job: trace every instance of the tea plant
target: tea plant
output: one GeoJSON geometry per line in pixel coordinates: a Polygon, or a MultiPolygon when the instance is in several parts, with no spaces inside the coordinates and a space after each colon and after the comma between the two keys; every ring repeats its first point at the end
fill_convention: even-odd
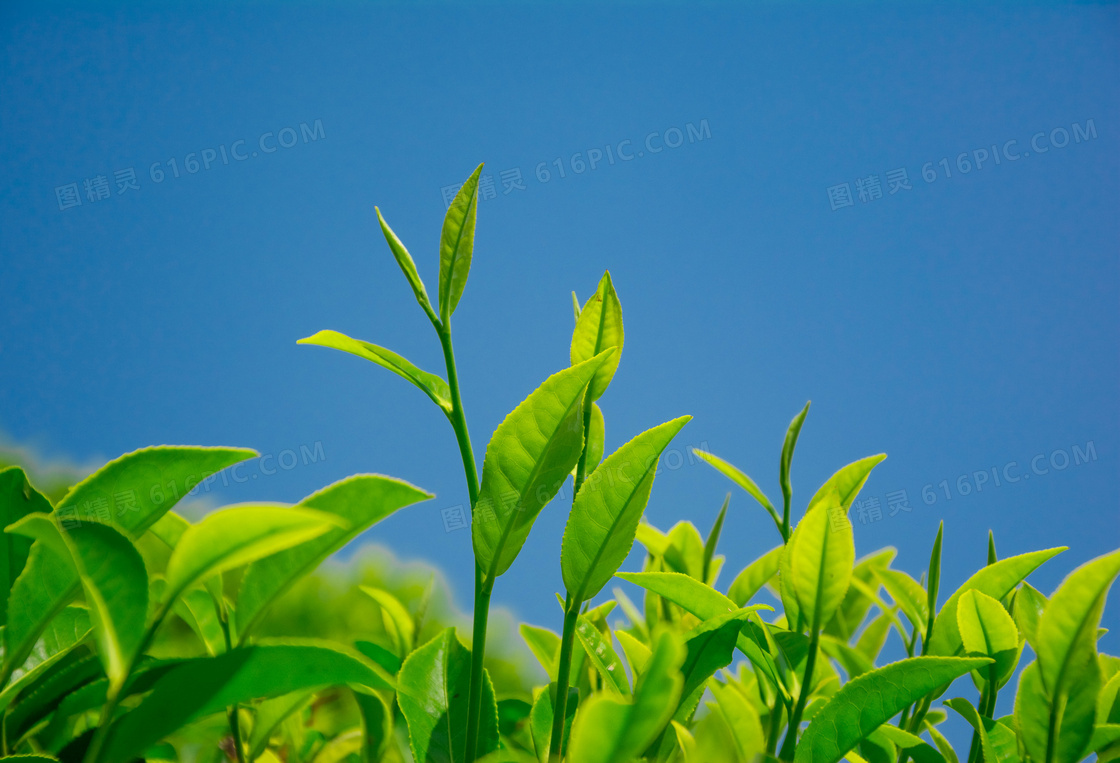
{"type": "Polygon", "coordinates": [[[794,516],[792,458],[810,406],[797,413],[787,431],[779,458],[780,511],[748,475],[711,453],[696,454],[746,492],[773,520],[780,542],[718,589],[724,558],[717,554],[730,494],[705,537],[687,520],[664,532],[643,521],[662,451],[689,420],[687,415],[653,426],[606,456],[602,399],[618,366],[624,341],[621,303],[608,273],[583,306],[577,298],[569,366],[544,380],[492,433],[478,473],[458,381],[451,325],[472,261],[480,166],[447,211],[440,240],[438,298],[433,305],[410,254],[377,211],[380,228],[444,351],[444,376],[426,372],[388,349],[329,330],[299,341],[362,356],[410,381],[445,413],[459,447],[470,504],[475,573],[472,637],[466,644],[453,626],[422,639],[426,601],[411,609],[382,588],[361,588],[379,608],[385,626],[379,642],[259,636],[267,611],[319,564],[381,518],[432,496],[402,481],[376,475],[351,476],[292,505],[258,504],[225,507],[192,524],[172,509],[197,481],[257,454],[240,448],[150,447],[116,459],[53,501],[38,492],[18,466],[0,470],[0,519],[5,527],[1,584],[0,740],[4,759],[123,763],[130,760],[333,761],[652,763],[794,762],[1039,763],[1120,759],[1120,658],[1097,653],[1106,594],[1120,571],[1120,550],[1075,569],[1048,599],[1025,580],[1063,547],[999,559],[990,533],[987,563],[939,605],[942,526],[920,580],[892,567],[893,548],[856,559],[849,509],[883,455],[861,459],[837,471],[794,516]],[[566,592],[557,595],[559,631],[523,623],[519,633],[549,679],[529,695],[498,696],[485,661],[489,602],[500,577],[512,567],[536,519],[570,478],[574,496],[556,553],[566,592]],[[939,729],[952,710],[973,729],[969,750],[954,750],[939,729]],[[1035,658],[1018,672],[1013,715],[995,718],[997,697],[1014,679],[1028,645],[1035,658]],[[879,668],[875,664],[892,632],[901,640],[907,657],[879,668]],[[615,577],[644,592],[639,606],[618,586],[607,601],[591,606],[615,577]],[[641,572],[619,572],[636,539],[646,551],[641,572]],[[967,673],[979,696],[941,698],[967,673]],[[754,600],[765,587],[775,592],[783,612],[754,600]],[[167,636],[176,627],[191,633],[186,645],[167,636]],[[617,607],[626,621],[607,622],[617,607]]]}

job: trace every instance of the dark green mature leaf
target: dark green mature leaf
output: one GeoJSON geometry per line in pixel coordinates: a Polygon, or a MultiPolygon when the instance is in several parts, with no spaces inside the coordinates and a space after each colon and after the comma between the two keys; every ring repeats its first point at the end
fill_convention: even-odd
{"type": "Polygon", "coordinates": [[[252,699],[270,698],[302,690],[315,690],[333,686],[348,685],[368,691],[378,689],[396,689],[394,681],[378,666],[355,651],[328,642],[286,640],[265,642],[235,649],[218,656],[186,660],[163,675],[137,707],[113,723],[108,734],[102,758],[103,763],[125,763],[140,755],[146,748],[190,722],[252,699]]]}
{"type": "MultiPolygon", "coordinates": [[[[427,763],[458,763],[465,759],[471,652],[459,642],[454,628],[448,628],[407,657],[398,676],[399,689],[398,702],[408,724],[411,750],[415,761],[427,763]]],[[[478,739],[478,754],[482,755],[498,748],[498,725],[497,708],[492,687],[487,676],[482,689],[482,709],[478,739]]]]}
{"type": "Polygon", "coordinates": [[[477,212],[477,186],[483,166],[481,163],[460,188],[446,213],[441,233],[440,246],[439,295],[440,319],[446,326],[460,299],[466,284],[472,259],[477,212]]]}
{"type": "MultiPolygon", "coordinates": [[[[176,446],[160,446],[141,449],[124,455],[110,462],[74,487],[55,509],[54,515],[67,527],[86,521],[101,521],[105,518],[132,538],[137,538],[201,481],[225,468],[260,454],[247,449],[176,446]]],[[[33,547],[23,571],[15,581],[9,601],[8,620],[4,633],[4,673],[21,664],[48,622],[77,595],[81,587],[77,572],[36,543],[33,547]]]]}
{"type": "Polygon", "coordinates": [[[854,542],[851,525],[843,511],[835,508],[807,513],[798,524],[786,546],[784,567],[780,564],[781,574],[790,576],[788,582],[797,600],[799,610],[811,630],[818,630],[828,622],[845,597],[851,579],[855,558],[854,542]]]}
{"type": "Polygon", "coordinates": [[[1064,551],[1067,547],[1059,547],[1006,558],[983,568],[968,578],[946,602],[936,617],[928,651],[931,655],[953,655],[960,652],[962,645],[956,613],[958,601],[965,591],[976,589],[996,599],[1001,599],[1044,562],[1064,551]]]}
{"type": "Polygon", "coordinates": [[[679,669],[685,657],[685,649],[673,632],[664,632],[659,639],[647,670],[636,687],[632,702],[603,693],[595,694],[583,704],[573,726],[568,751],[569,760],[581,763],[619,763],[636,757],[651,744],[668,724],[679,701],[683,681],[679,669]]]}
{"type": "Polygon", "coordinates": [[[591,599],[606,585],[630,552],[641,516],[648,502],[660,454],[691,417],[683,416],[658,426],[635,437],[602,462],[585,480],[574,500],[562,541],[561,566],[564,582],[571,600],[578,603],[591,599]]]}
{"type": "Polygon", "coordinates": [[[356,475],[337,482],[303,499],[299,507],[332,514],[346,525],[341,527],[330,527],[321,535],[289,549],[254,562],[247,569],[242,579],[238,599],[238,619],[242,643],[268,606],[297,580],[314,569],[325,560],[371,526],[404,507],[434,497],[428,493],[404,481],[378,475],[356,475]]]}
{"type": "Polygon", "coordinates": [[[774,521],[780,532],[782,528],[782,520],[774,506],[757,485],[750,477],[736,467],[719,457],[707,452],[694,448],[693,453],[701,459],[707,462],[714,468],[748,493],[765,509],[774,521]]]}
{"type": "MultiPolygon", "coordinates": [[[[0,470],[0,529],[8,527],[26,515],[37,512],[49,514],[52,510],[49,501],[32,486],[21,468],[14,466],[0,470]]],[[[30,539],[18,535],[6,534],[0,535],[0,627],[7,622],[8,599],[11,588],[26,563],[31,545],[30,539]]]]}
{"type": "Polygon", "coordinates": [[[595,294],[582,306],[573,334],[570,352],[570,358],[573,366],[597,356],[610,348],[615,348],[615,352],[595,373],[588,385],[587,402],[593,402],[600,398],[607,388],[617,369],[624,341],[624,332],[621,306],[608,271],[602,276],[595,294]]]}
{"type": "Polygon", "coordinates": [[[958,601],[957,613],[958,625],[965,651],[970,654],[991,657],[994,661],[995,679],[999,687],[1010,677],[1018,661],[1020,642],[1018,630],[1013,620],[999,601],[977,590],[965,591],[958,601]]]}
{"type": "Polygon", "coordinates": [[[383,760],[393,740],[393,711],[389,704],[378,694],[369,695],[356,692],[355,697],[362,720],[362,749],[361,760],[365,763],[377,763],[383,760]]]}
{"type": "Polygon", "coordinates": [[[807,510],[807,514],[817,508],[833,509],[841,506],[846,514],[874,468],[886,458],[886,454],[879,454],[858,460],[840,469],[821,486],[809,502],[807,510]]]}
{"type": "Polygon", "coordinates": [[[903,709],[931,691],[974,669],[981,668],[989,662],[986,658],[912,657],[886,666],[852,679],[841,688],[816,715],[798,742],[795,757],[796,763],[836,763],[862,739],[903,709]]]}
{"type": "Polygon", "coordinates": [[[59,696],[69,690],[72,685],[60,679],[58,694],[52,695],[50,687],[45,689],[39,682],[49,682],[53,685],[57,682],[49,681],[53,666],[59,665],[57,672],[69,671],[73,664],[84,661],[83,653],[94,663],[85,670],[75,670],[73,674],[81,676],[73,680],[80,682],[100,671],[96,657],[88,654],[88,650],[77,648],[92,634],[88,611],[83,607],[69,605],[47,624],[24,663],[13,672],[12,679],[0,694],[0,711],[6,710],[18,696],[21,701],[8,713],[10,728],[18,728],[22,718],[34,711],[35,704],[29,702],[25,691],[41,696],[59,696]]]}
{"type": "Polygon", "coordinates": [[[491,438],[484,461],[479,497],[472,519],[472,538],[476,558],[488,580],[492,580],[506,571],[519,553],[540,510],[554,497],[580,456],[583,447],[582,404],[587,383],[613,350],[552,375],[508,415],[491,438]]]}
{"type": "Polygon", "coordinates": [[[714,585],[712,562],[720,537],[730,499],[730,492],[725,497],[724,501],[710,532],[705,540],[701,580],[710,585],[714,585]]]}
{"type": "Polygon", "coordinates": [[[436,319],[428,295],[411,256],[405,247],[383,218],[378,207],[374,208],[383,234],[398,265],[404,274],[410,285],[417,301],[431,319],[436,319]]]}
{"type": "Polygon", "coordinates": [[[333,330],[322,330],[311,336],[297,340],[297,344],[315,345],[340,350],[368,360],[394,373],[408,381],[425,393],[430,399],[446,413],[450,412],[452,408],[450,387],[442,377],[422,370],[403,357],[387,349],[371,343],[355,339],[333,330]]]}
{"type": "Polygon", "coordinates": [[[729,587],[728,596],[737,606],[744,606],[777,574],[780,557],[784,544],[772,549],[742,570],[729,587]]]}
{"type": "Polygon", "coordinates": [[[334,528],[345,529],[345,523],[336,516],[325,512],[279,505],[243,505],[222,509],[210,514],[184,532],[168,563],[166,572],[167,590],[164,599],[171,600],[193,583],[279,552],[318,537],[334,528]]]}
{"type": "Polygon", "coordinates": [[[811,401],[791,420],[784,439],[780,463],[780,482],[783,495],[784,507],[790,506],[792,495],[792,488],[790,476],[792,459],[799,435],[810,407],[811,401]]]}

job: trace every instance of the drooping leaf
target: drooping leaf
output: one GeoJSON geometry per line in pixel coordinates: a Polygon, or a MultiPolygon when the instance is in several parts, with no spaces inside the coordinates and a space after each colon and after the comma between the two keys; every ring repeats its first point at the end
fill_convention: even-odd
{"type": "Polygon", "coordinates": [[[629,697],[631,692],[624,668],[609,640],[609,636],[605,636],[584,616],[579,616],[575,633],[592,665],[600,675],[606,687],[622,697],[629,697]]]}
{"type": "Polygon", "coordinates": [[[564,533],[561,552],[561,566],[564,582],[572,601],[579,603],[592,598],[606,585],[630,552],[641,516],[648,502],[660,454],[691,417],[685,416],[666,422],[635,437],[602,462],[586,479],[575,498],[564,533]]]}
{"type": "Polygon", "coordinates": [[[411,256],[405,247],[383,218],[379,209],[375,205],[375,211],[383,234],[398,265],[404,274],[410,285],[419,304],[431,318],[435,317],[428,295],[411,256]]]}
{"type": "MultiPolygon", "coordinates": [[[[0,470],[0,529],[8,527],[26,515],[37,512],[48,514],[53,510],[49,501],[31,485],[22,469],[16,465],[0,470]]],[[[31,540],[19,535],[4,533],[0,538],[0,627],[7,622],[8,596],[13,584],[23,569],[30,551],[31,540]]]]}
{"type": "Polygon", "coordinates": [[[782,520],[774,506],[752,479],[736,467],[719,457],[701,450],[694,448],[693,453],[701,459],[707,462],[714,468],[748,493],[767,511],[781,533],[782,527],[782,520]]]}
{"type": "Polygon", "coordinates": [[[255,561],[318,537],[333,529],[346,529],[345,523],[336,515],[310,509],[261,504],[234,506],[211,513],[184,533],[169,560],[166,573],[167,589],[166,598],[173,598],[190,585],[205,578],[255,561]]]}
{"type": "MultiPolygon", "coordinates": [[[[471,653],[459,641],[453,628],[447,628],[430,641],[413,652],[405,661],[398,676],[399,689],[398,702],[408,724],[410,744],[414,760],[435,763],[458,763],[465,760],[471,653]]],[[[498,748],[497,708],[492,687],[487,676],[482,689],[482,709],[478,739],[478,754],[482,755],[498,748]]]]}
{"type": "Polygon", "coordinates": [[[821,486],[809,502],[806,514],[818,508],[833,509],[841,506],[846,514],[874,468],[886,458],[886,454],[879,454],[863,458],[840,469],[821,486]]]}
{"type": "Polygon", "coordinates": [[[439,303],[441,320],[446,326],[460,299],[466,284],[472,259],[477,212],[477,188],[483,165],[480,164],[461,187],[446,212],[440,239],[439,303]]]}
{"type": "Polygon", "coordinates": [[[602,396],[614,375],[619,363],[624,340],[624,332],[621,306],[608,271],[602,276],[595,294],[582,306],[573,334],[570,353],[571,362],[574,366],[597,356],[611,348],[617,350],[595,372],[588,385],[586,402],[594,402],[602,396]]]}
{"type": "Polygon", "coordinates": [[[999,601],[977,590],[968,590],[958,600],[957,612],[958,626],[966,653],[990,657],[995,661],[989,670],[994,669],[996,687],[1001,686],[1010,676],[1017,665],[1021,641],[1015,623],[999,601]]]}
{"type": "Polygon", "coordinates": [[[586,385],[595,372],[608,358],[609,352],[552,375],[508,415],[491,438],[484,461],[478,502],[474,509],[472,521],[472,538],[476,559],[488,579],[492,580],[506,571],[519,553],[539,512],[555,495],[583,451],[582,402],[586,385]]]}
{"type": "Polygon", "coordinates": [[[327,642],[286,640],[282,642],[265,642],[235,649],[218,656],[186,660],[163,675],[137,707],[116,720],[108,733],[102,757],[103,763],[124,763],[138,756],[152,744],[192,721],[254,699],[274,697],[301,690],[316,690],[331,686],[348,685],[367,690],[396,688],[393,680],[381,668],[354,651],[327,642]]]}
{"type": "Polygon", "coordinates": [[[334,330],[321,330],[313,335],[297,340],[297,344],[315,345],[343,351],[370,361],[394,373],[408,381],[425,393],[430,399],[446,413],[451,411],[452,407],[450,388],[443,378],[435,374],[423,371],[405,358],[383,347],[362,340],[354,339],[334,330]]]}
{"type": "Polygon", "coordinates": [[[880,668],[850,680],[829,700],[813,719],[797,744],[795,763],[836,763],[862,739],[903,709],[931,691],[974,669],[979,669],[988,663],[987,658],[913,657],[880,668]]]}
{"type": "Polygon", "coordinates": [[[329,527],[322,535],[254,562],[247,568],[241,582],[238,598],[238,614],[241,639],[245,640],[268,606],[294,583],[371,526],[402,508],[432,498],[431,494],[401,480],[377,475],[355,475],[339,481],[303,499],[297,506],[334,515],[345,526],[329,527]]]}
{"type": "Polygon", "coordinates": [[[979,570],[964,582],[942,607],[935,620],[928,651],[932,655],[953,655],[958,653],[962,647],[956,613],[959,598],[968,590],[978,590],[996,599],[1001,599],[1044,562],[1062,552],[1067,547],[1059,547],[1006,558],[979,570]]]}
{"type": "Polygon", "coordinates": [[[215,655],[225,651],[225,636],[217,607],[212,593],[201,587],[193,587],[184,592],[174,603],[173,610],[196,634],[209,654],[215,655]]]}
{"type": "Polygon", "coordinates": [[[742,570],[732,583],[728,591],[728,597],[739,606],[744,606],[777,574],[780,557],[784,544],[772,549],[742,570]]]}
{"type": "Polygon", "coordinates": [[[730,494],[728,492],[711,530],[705,540],[702,573],[702,581],[710,585],[714,585],[715,581],[712,568],[712,562],[720,537],[730,499],[730,494]]]}
{"type": "Polygon", "coordinates": [[[798,524],[786,547],[789,581],[797,600],[799,609],[811,630],[822,629],[842,602],[847,591],[855,560],[854,542],[851,525],[844,513],[836,508],[807,513],[798,524]]]}
{"type": "MultiPolygon", "coordinates": [[[[225,468],[260,454],[248,449],[177,446],[160,446],[140,449],[113,460],[72,488],[55,509],[54,514],[65,528],[88,521],[100,521],[107,516],[110,523],[133,539],[137,538],[202,481],[225,468]]],[[[4,671],[8,672],[23,662],[45,625],[77,595],[81,587],[77,572],[35,543],[23,571],[13,584],[9,604],[7,625],[4,631],[4,671]]]]}

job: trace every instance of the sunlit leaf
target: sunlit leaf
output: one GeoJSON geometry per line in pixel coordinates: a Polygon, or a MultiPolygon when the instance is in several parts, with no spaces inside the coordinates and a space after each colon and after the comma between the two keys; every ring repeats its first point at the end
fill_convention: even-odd
{"type": "Polygon", "coordinates": [[[785,545],[774,548],[744,568],[734,580],[728,590],[728,597],[739,606],[747,604],[777,573],[781,553],[785,545]]]}
{"type": "Polygon", "coordinates": [[[714,468],[748,493],[765,509],[774,521],[780,532],[782,528],[782,520],[774,506],[752,479],[743,472],[723,459],[710,453],[694,448],[693,453],[700,458],[710,464],[714,468]]]}
{"type": "Polygon", "coordinates": [[[797,599],[799,609],[810,629],[818,630],[828,621],[844,599],[851,577],[855,559],[854,541],[850,522],[841,510],[830,508],[826,510],[809,512],[801,520],[792,534],[785,553],[788,560],[789,582],[797,599]]]}
{"type": "Polygon", "coordinates": [[[989,670],[994,670],[996,686],[1000,686],[1009,678],[1017,663],[1021,644],[1015,623],[999,601],[977,590],[965,591],[958,601],[957,612],[958,625],[965,651],[971,655],[991,657],[994,661],[989,670]]]}
{"type": "Polygon", "coordinates": [[[460,188],[446,212],[440,239],[439,302],[441,320],[446,326],[458,303],[466,285],[472,258],[477,212],[478,184],[483,165],[480,164],[460,188]]]}
{"type": "Polygon", "coordinates": [[[624,668],[608,639],[584,616],[580,616],[577,623],[576,634],[591,664],[601,676],[606,687],[622,697],[629,697],[631,692],[624,668]]]}
{"type": "Polygon", "coordinates": [[[413,259],[403,244],[385,221],[378,207],[375,206],[375,212],[384,236],[396,261],[409,283],[414,293],[416,300],[430,317],[435,317],[424,285],[418,273],[413,259]]]}
{"type": "Polygon", "coordinates": [[[581,308],[571,342],[570,358],[573,366],[596,357],[612,347],[616,350],[596,371],[589,383],[587,393],[587,402],[594,402],[602,396],[614,375],[619,363],[624,340],[624,332],[621,306],[608,271],[602,276],[595,293],[581,308]]]}

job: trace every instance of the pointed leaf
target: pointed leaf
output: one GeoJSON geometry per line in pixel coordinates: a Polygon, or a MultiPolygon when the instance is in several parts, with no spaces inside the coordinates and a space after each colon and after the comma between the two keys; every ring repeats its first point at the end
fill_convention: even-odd
{"type": "Polygon", "coordinates": [[[575,498],[562,540],[561,565],[564,582],[572,601],[579,603],[590,599],[600,592],[629,554],[641,516],[648,502],[660,454],[691,417],[685,415],[640,434],[613,453],[588,476],[575,498]]]}
{"type": "Polygon", "coordinates": [[[743,569],[732,583],[728,591],[728,597],[739,606],[745,606],[777,573],[783,545],[775,547],[743,569]]]}
{"type": "Polygon", "coordinates": [[[841,688],[816,715],[798,742],[795,757],[796,763],[836,763],[865,737],[907,706],[931,691],[974,669],[980,669],[990,661],[984,658],[914,657],[894,663],[852,679],[841,688]]]}
{"type": "Polygon", "coordinates": [[[430,318],[435,319],[428,295],[411,256],[403,244],[382,217],[379,208],[375,206],[375,210],[381,229],[393,255],[413,290],[416,300],[429,316],[430,318]]]}
{"type": "Polygon", "coordinates": [[[1028,583],[1024,581],[1017,590],[1013,608],[1013,616],[1021,632],[1028,643],[1035,649],[1038,624],[1042,614],[1048,602],[1047,598],[1028,583]]]}
{"type": "Polygon", "coordinates": [[[991,657],[998,687],[1012,674],[1018,660],[1020,642],[1017,626],[999,601],[977,590],[965,591],[958,601],[957,612],[958,625],[964,648],[967,654],[991,657]]]}
{"type": "Polygon", "coordinates": [[[595,294],[581,308],[572,339],[570,357],[573,366],[595,357],[611,348],[617,350],[596,371],[589,384],[587,392],[588,402],[594,402],[602,396],[616,372],[621,356],[624,339],[624,333],[621,306],[608,271],[602,276],[595,294]]]}
{"type": "MultiPolygon", "coordinates": [[[[21,468],[14,466],[0,470],[0,529],[8,527],[26,515],[37,512],[48,514],[53,510],[49,501],[32,486],[21,468]]],[[[31,546],[31,540],[22,536],[5,533],[0,538],[0,626],[6,624],[9,592],[26,563],[31,546]]]]}
{"type": "Polygon", "coordinates": [[[443,323],[447,324],[460,299],[466,284],[472,259],[477,212],[477,188],[483,165],[480,164],[461,187],[447,210],[441,233],[440,246],[439,295],[440,316],[443,323]]]}
{"type": "Polygon", "coordinates": [[[529,648],[544,669],[550,681],[556,682],[558,666],[557,666],[561,643],[560,636],[551,630],[522,623],[519,628],[519,632],[529,648]]]}
{"type": "Polygon", "coordinates": [[[733,465],[715,455],[694,448],[693,453],[701,459],[707,462],[718,471],[744,490],[750,495],[768,512],[780,531],[782,527],[782,521],[775,508],[770,501],[750,477],[733,465]]]}
{"type": "Polygon", "coordinates": [[[792,459],[799,435],[810,407],[810,402],[807,402],[803,409],[791,420],[784,439],[780,463],[780,481],[785,507],[790,506],[792,495],[792,487],[790,478],[792,459]]]}
{"type": "Polygon", "coordinates": [[[886,458],[886,454],[879,454],[858,460],[840,469],[821,486],[808,504],[807,514],[817,508],[833,509],[841,506],[846,514],[874,468],[886,458]]]}
{"type": "Polygon", "coordinates": [[[355,475],[337,482],[303,499],[298,507],[328,513],[338,518],[346,526],[330,527],[321,535],[291,548],[256,561],[248,567],[242,579],[238,599],[238,618],[242,643],[268,606],[302,576],[309,573],[368,528],[402,508],[434,496],[403,481],[378,475],[355,475]]]}
{"type": "Polygon", "coordinates": [[[606,687],[622,697],[629,697],[631,693],[625,670],[610,642],[585,616],[579,616],[576,630],[576,634],[591,664],[601,676],[606,687]]]}
{"type": "Polygon", "coordinates": [[[746,761],[755,760],[765,749],[765,738],[760,717],[755,709],[742,693],[725,684],[713,682],[711,689],[719,708],[732,733],[739,759],[746,761]]]}
{"type": "Polygon", "coordinates": [[[552,375],[501,422],[490,441],[484,461],[479,497],[472,519],[472,536],[476,559],[489,581],[505,572],[519,553],[539,512],[554,497],[583,451],[582,402],[586,385],[594,373],[608,359],[606,353],[552,375]]]}
{"type": "Polygon", "coordinates": [[[800,610],[811,629],[819,629],[830,619],[844,598],[851,578],[855,560],[854,542],[851,525],[842,511],[831,507],[826,510],[809,512],[801,520],[792,534],[787,548],[790,582],[800,610]]]}
{"type": "Polygon", "coordinates": [[[719,513],[705,542],[701,580],[707,584],[714,585],[714,580],[712,576],[712,560],[715,555],[730,499],[730,492],[725,497],[719,513]]]}
{"type": "Polygon", "coordinates": [[[901,609],[913,626],[920,631],[926,626],[929,614],[927,609],[928,601],[926,590],[916,581],[904,572],[887,568],[875,569],[876,576],[894,601],[901,609]]]}
{"type": "MultiPolygon", "coordinates": [[[[548,759],[554,716],[553,696],[557,688],[554,680],[550,685],[540,690],[532,706],[530,713],[530,726],[532,739],[537,758],[542,763],[547,763],[548,759]]],[[[567,751],[570,735],[571,726],[576,714],[579,702],[579,690],[569,687],[567,702],[565,706],[565,726],[561,754],[567,751]]]]}
{"type": "Polygon", "coordinates": [[[615,631],[614,635],[622,648],[629,666],[633,681],[636,683],[639,677],[644,671],[652,654],[650,648],[644,643],[625,631],[615,631]]]}

